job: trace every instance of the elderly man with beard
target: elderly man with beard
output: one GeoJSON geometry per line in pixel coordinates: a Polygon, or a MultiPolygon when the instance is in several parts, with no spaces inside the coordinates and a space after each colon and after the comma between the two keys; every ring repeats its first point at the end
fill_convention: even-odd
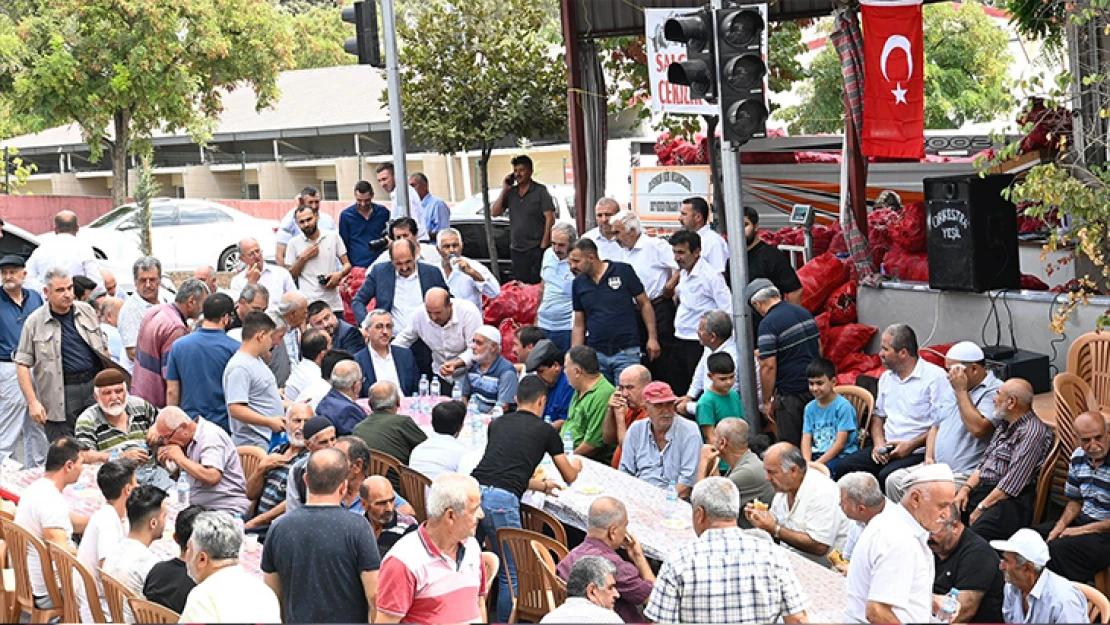
{"type": "Polygon", "coordinates": [[[388,479],[379,475],[371,475],[362,482],[359,492],[363,509],[375,537],[380,555],[384,557],[401,537],[417,529],[418,523],[415,519],[396,510],[394,488],[388,479]]]}
{"type": "Polygon", "coordinates": [[[13,354],[18,346],[23,325],[28,315],[43,305],[43,298],[40,293],[23,287],[26,276],[25,263],[21,256],[7,255],[0,259],[0,275],[4,286],[0,294],[0,452],[16,453],[18,439],[22,433],[24,441],[16,455],[25,459],[25,465],[38,466],[45,458],[47,442],[40,428],[32,427],[26,403],[20,392],[17,376],[17,367],[13,361],[13,354]]]}
{"type": "Polygon", "coordinates": [[[515,405],[519,378],[513,365],[501,355],[500,343],[501,339],[500,331],[491,326],[481,326],[475,333],[471,343],[475,361],[467,370],[459,382],[463,399],[468,402],[471,397],[477,398],[479,412],[488,413],[498,404],[507,412],[515,405]]]}
{"type": "Polygon", "coordinates": [[[157,419],[157,409],[145,399],[128,394],[128,386],[123,373],[113,368],[99,372],[94,379],[93,397],[96,401],[77,418],[74,435],[83,448],[83,461],[87,463],[100,463],[119,458],[127,458],[142,464],[148,461],[150,456],[145,447],[147,433],[157,419]]]}
{"type": "Polygon", "coordinates": [[[286,411],[285,421],[288,441],[275,448],[263,458],[259,466],[248,478],[246,484],[246,494],[248,499],[258,501],[254,516],[246,525],[247,530],[257,530],[264,536],[269,525],[285,512],[288,475],[294,463],[308,456],[309,452],[304,436],[304,426],[313,416],[312,408],[303,403],[293,403],[286,411]]]}
{"type": "Polygon", "coordinates": [[[647,418],[633,423],[628,429],[624,444],[625,449],[619,466],[620,471],[632,475],[661,489],[675,483],[680,498],[688,497],[695,483],[701,448],[701,434],[696,424],[691,421],[677,416],[674,410],[674,405],[677,398],[666,382],[652,382],[645,387],[642,394],[647,418]]]}
{"type": "Polygon", "coordinates": [[[929,533],[939,530],[947,518],[955,496],[955,488],[951,469],[945,464],[934,464],[912,474],[906,486],[906,493],[899,505],[890,505],[868,523],[854,549],[852,561],[848,571],[845,622],[864,623],[923,623],[932,621],[932,589],[934,581],[934,559],[927,543],[929,533]]]}

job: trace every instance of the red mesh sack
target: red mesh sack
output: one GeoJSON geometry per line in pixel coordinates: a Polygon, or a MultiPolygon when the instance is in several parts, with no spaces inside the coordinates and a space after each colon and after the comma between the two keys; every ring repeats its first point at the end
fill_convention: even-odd
{"type": "Polygon", "coordinates": [[[830,321],[830,313],[825,312],[815,316],[815,320],[822,346],[822,350],[824,347],[824,342],[831,326],[830,321]]]}
{"type": "Polygon", "coordinates": [[[881,359],[877,354],[871,355],[857,352],[851,353],[842,358],[837,368],[838,374],[838,383],[854,384],[854,380],[858,375],[865,374],[882,367],[881,359]],[[841,379],[850,380],[849,382],[840,382],[841,379]]]}
{"type": "Polygon", "coordinates": [[[822,255],[828,252],[834,237],[834,233],[828,228],[824,226],[815,226],[812,233],[813,239],[813,251],[815,256],[822,255]]]}
{"type": "Polygon", "coordinates": [[[1028,290],[1041,291],[1048,291],[1050,286],[1037,277],[1029,274],[1022,274],[1020,280],[1020,288],[1028,290]]]}
{"type": "Polygon", "coordinates": [[[857,300],[858,282],[851,280],[833,291],[826,302],[826,310],[830,315],[830,325],[837,326],[855,322],[858,318],[857,307],[857,300]]]}
{"type": "Polygon", "coordinates": [[[903,209],[900,217],[888,226],[893,243],[907,252],[915,253],[924,252],[927,246],[926,237],[926,218],[924,204],[920,202],[915,202],[906,205],[903,209]]]}
{"type": "Polygon", "coordinates": [[[827,252],[836,255],[848,252],[847,242],[844,236],[840,221],[836,221],[830,225],[829,229],[831,236],[830,244],[827,252]]]}
{"type": "Polygon", "coordinates": [[[517,281],[513,281],[503,286],[498,297],[488,301],[484,313],[484,322],[489,325],[498,326],[504,319],[513,318],[522,325],[530,325],[534,323],[539,303],[539,297],[540,285],[527,285],[517,281]]]}
{"type": "Polygon", "coordinates": [[[919,350],[919,356],[929,362],[940,367],[944,368],[945,364],[945,356],[949,350],[955,343],[950,343],[946,344],[938,344],[925,347],[919,350]]]}
{"type": "MultiPolygon", "coordinates": [[[[357,266],[354,266],[348,274],[341,282],[339,286],[339,291],[343,302],[344,314],[344,320],[354,325],[358,325],[353,312],[352,303],[353,298],[361,287],[365,280],[366,276],[366,268],[357,266]]],[[[373,303],[371,303],[367,310],[373,310],[373,303]]]]}
{"type": "Polygon", "coordinates": [[[758,235],[761,240],[765,243],[776,247],[781,243],[781,239],[777,231],[763,230],[759,230],[758,235]]]}
{"type": "Polygon", "coordinates": [[[875,327],[855,323],[842,326],[831,327],[827,333],[828,339],[822,341],[822,350],[825,358],[831,361],[840,371],[842,361],[851,354],[861,352],[877,331],[875,327]]]}
{"type": "Polygon", "coordinates": [[[522,324],[511,318],[507,318],[502,320],[498,327],[501,335],[501,355],[514,364],[518,362],[513,351],[514,336],[516,329],[527,324],[522,324]]]}
{"type": "Polygon", "coordinates": [[[835,256],[829,253],[813,258],[800,269],[797,274],[803,288],[802,305],[812,313],[817,313],[834,290],[844,284],[849,278],[849,271],[843,262],[835,256]]]}

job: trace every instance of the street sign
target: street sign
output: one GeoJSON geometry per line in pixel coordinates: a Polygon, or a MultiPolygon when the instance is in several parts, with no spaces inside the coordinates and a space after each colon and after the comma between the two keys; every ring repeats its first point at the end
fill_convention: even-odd
{"type": "Polygon", "coordinates": [[[708,115],[717,115],[718,107],[699,99],[692,98],[688,87],[671,83],[667,79],[668,68],[672,62],[686,61],[686,48],[684,44],[666,40],[664,33],[664,27],[668,19],[696,14],[700,9],[693,9],[645,9],[646,44],[645,51],[648,64],[652,111],[658,112],[708,115]]]}

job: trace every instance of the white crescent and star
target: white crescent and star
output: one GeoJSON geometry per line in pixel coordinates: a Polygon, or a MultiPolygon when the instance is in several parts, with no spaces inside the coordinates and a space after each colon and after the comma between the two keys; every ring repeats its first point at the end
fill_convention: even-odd
{"type": "MultiPolygon", "coordinates": [[[[907,79],[912,77],[914,65],[911,44],[907,37],[901,35],[890,35],[884,44],[880,60],[880,67],[884,78],[889,82],[889,77],[887,71],[887,62],[890,55],[894,50],[900,49],[904,50],[907,59],[908,69],[907,79]]],[[[902,88],[900,81],[896,81],[896,87],[890,91],[895,97],[895,103],[907,104],[906,96],[907,90],[902,88]]]]}

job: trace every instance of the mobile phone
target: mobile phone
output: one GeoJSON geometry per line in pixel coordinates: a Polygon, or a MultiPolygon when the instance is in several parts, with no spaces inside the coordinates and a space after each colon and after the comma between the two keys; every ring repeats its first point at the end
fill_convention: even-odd
{"type": "Polygon", "coordinates": [[[876,449],[877,453],[884,455],[890,454],[894,450],[896,446],[895,444],[889,444],[884,446],[883,446],[876,449]]]}
{"type": "Polygon", "coordinates": [[[326,275],[319,275],[315,278],[317,278],[318,283],[322,286],[326,285],[328,281],[328,276],[326,275]]]}
{"type": "Polygon", "coordinates": [[[512,172],[505,177],[504,184],[511,186],[515,186],[516,182],[515,176],[512,172]]]}

